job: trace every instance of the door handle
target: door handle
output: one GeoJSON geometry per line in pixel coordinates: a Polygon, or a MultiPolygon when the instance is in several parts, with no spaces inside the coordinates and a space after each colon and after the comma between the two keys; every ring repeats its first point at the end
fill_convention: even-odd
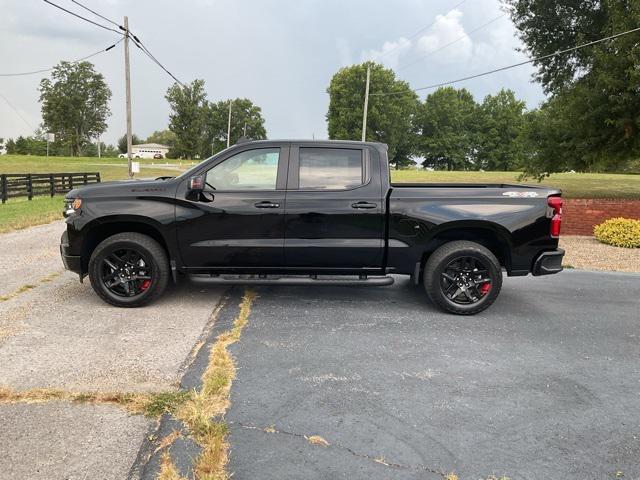
{"type": "Polygon", "coordinates": [[[268,201],[262,201],[254,204],[255,209],[256,208],[279,208],[279,203],[276,203],[268,201]]]}
{"type": "Polygon", "coordinates": [[[354,203],[350,206],[355,209],[372,209],[377,208],[377,204],[363,201],[362,201],[354,203]]]}

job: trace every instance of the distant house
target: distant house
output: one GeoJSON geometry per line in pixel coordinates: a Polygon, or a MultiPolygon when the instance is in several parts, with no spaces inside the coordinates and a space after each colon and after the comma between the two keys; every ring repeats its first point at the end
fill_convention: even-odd
{"type": "Polygon", "coordinates": [[[158,154],[162,155],[162,158],[166,158],[168,152],[170,148],[169,146],[155,143],[144,144],[132,145],[132,156],[135,158],[154,158],[155,155],[158,154]]]}

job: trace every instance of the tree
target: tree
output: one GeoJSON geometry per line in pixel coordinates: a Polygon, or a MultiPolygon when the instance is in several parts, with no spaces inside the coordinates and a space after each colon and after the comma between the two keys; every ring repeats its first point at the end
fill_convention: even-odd
{"type": "Polygon", "coordinates": [[[55,133],[59,142],[70,146],[72,155],[79,156],[83,146],[104,132],[107,126],[106,120],[110,114],[108,103],[111,97],[111,92],[106,84],[102,75],[94,70],[94,66],[89,62],[72,63],[68,62],[60,62],[53,70],[51,75],[52,79],[43,79],[40,83],[40,97],[43,125],[46,131],[55,133]]]}
{"type": "Polygon", "coordinates": [[[439,169],[444,168],[448,170],[465,170],[477,168],[476,160],[478,133],[478,117],[479,107],[470,92],[463,88],[458,90],[452,87],[445,87],[437,90],[426,98],[419,111],[417,122],[420,129],[419,152],[424,158],[423,166],[439,169]]]}
{"type": "MultiPolygon", "coordinates": [[[[128,150],[127,140],[127,136],[126,134],[121,137],[118,140],[117,146],[120,153],[125,154],[126,154],[128,150]]],[[[132,145],[136,145],[142,143],[142,141],[136,134],[132,134],[132,145]]]]}
{"type": "MultiPolygon", "coordinates": [[[[639,34],[635,33],[561,55],[540,60],[535,63],[539,70],[536,76],[551,97],[543,109],[561,117],[548,118],[554,123],[560,123],[565,130],[561,132],[546,131],[542,136],[533,136],[549,141],[560,136],[563,141],[563,152],[571,157],[569,164],[584,169],[614,168],[640,155],[640,93],[637,87],[640,82],[640,49],[639,34]]],[[[537,57],[635,28],[640,22],[640,2],[632,0],[568,0],[561,2],[549,2],[545,0],[504,0],[511,12],[511,16],[530,55],[537,57]]],[[[536,153],[536,161],[528,171],[535,174],[543,173],[538,169],[544,167],[553,172],[567,164],[566,159],[550,159],[550,144],[537,146],[542,150],[536,153]]],[[[560,153],[560,145],[552,149],[560,153]]],[[[538,125],[545,130],[548,125],[538,125]]]]}
{"type": "Polygon", "coordinates": [[[419,102],[418,98],[405,81],[397,80],[393,71],[373,62],[368,62],[343,68],[334,75],[327,90],[330,100],[327,117],[329,138],[338,139],[360,140],[362,136],[362,125],[367,66],[371,68],[366,140],[377,141],[388,144],[390,162],[398,168],[413,163],[412,157],[416,149],[416,131],[414,121],[419,102]],[[380,95],[393,92],[393,95],[380,95]]]}
{"type": "Polygon", "coordinates": [[[165,145],[171,147],[175,144],[176,139],[176,135],[172,131],[168,129],[163,129],[165,130],[155,131],[146,139],[146,143],[155,143],[165,145]]]}
{"type": "Polygon", "coordinates": [[[207,102],[204,87],[204,80],[196,79],[190,84],[183,87],[176,83],[169,88],[165,97],[169,103],[171,110],[169,128],[175,135],[175,144],[172,153],[177,156],[183,156],[190,159],[199,154],[204,136],[206,106],[207,102]]]}
{"type": "Polygon", "coordinates": [[[515,169],[523,165],[525,158],[524,123],[525,102],[517,100],[513,91],[504,89],[494,95],[488,95],[480,106],[478,122],[478,149],[477,156],[478,166],[485,170],[492,170],[507,171],[515,169]]]}
{"type": "Polygon", "coordinates": [[[226,148],[228,124],[229,102],[231,102],[231,126],[230,145],[235,144],[241,137],[247,137],[255,140],[266,139],[266,132],[262,115],[261,108],[248,99],[237,98],[232,100],[226,100],[215,103],[208,103],[205,108],[205,130],[204,141],[201,148],[201,157],[208,157],[226,148]]]}

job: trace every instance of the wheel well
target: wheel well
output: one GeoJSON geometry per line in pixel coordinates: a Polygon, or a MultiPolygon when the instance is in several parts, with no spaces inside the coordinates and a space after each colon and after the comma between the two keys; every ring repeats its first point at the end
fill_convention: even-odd
{"type": "Polygon", "coordinates": [[[154,239],[160,244],[167,254],[167,259],[171,257],[166,241],[160,232],[154,227],[144,223],[138,222],[114,222],[96,226],[89,231],[84,240],[81,253],[82,263],[82,269],[85,273],[88,269],[89,260],[94,249],[104,240],[118,233],[133,232],[146,235],[154,239]]]}
{"type": "Polygon", "coordinates": [[[497,258],[501,265],[509,270],[511,265],[510,246],[507,240],[497,232],[489,228],[475,227],[463,227],[445,230],[435,235],[426,245],[421,261],[423,266],[430,255],[442,245],[451,241],[460,240],[465,240],[475,242],[489,249],[497,258]]]}

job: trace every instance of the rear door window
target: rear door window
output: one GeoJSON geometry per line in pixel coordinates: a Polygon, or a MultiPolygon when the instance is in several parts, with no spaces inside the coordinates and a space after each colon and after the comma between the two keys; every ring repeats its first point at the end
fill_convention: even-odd
{"type": "Polygon", "coordinates": [[[339,190],[355,188],[366,183],[365,165],[362,150],[356,149],[324,148],[299,148],[299,190],[339,190]]]}

